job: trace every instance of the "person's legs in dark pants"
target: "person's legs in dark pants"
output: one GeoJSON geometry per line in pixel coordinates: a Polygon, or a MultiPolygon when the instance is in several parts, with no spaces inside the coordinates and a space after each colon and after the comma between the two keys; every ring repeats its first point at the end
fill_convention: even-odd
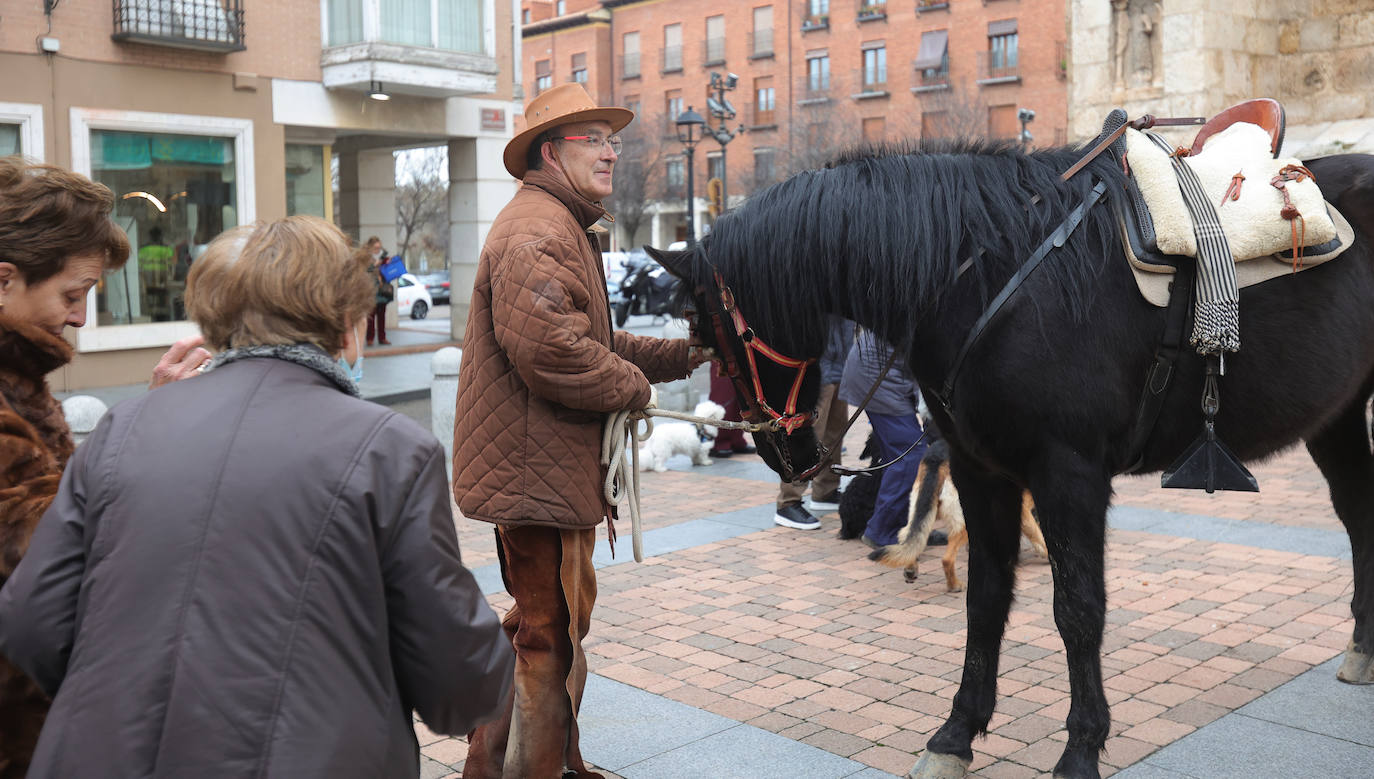
{"type": "MultiPolygon", "coordinates": [[[[723,420],[737,422],[742,420],[739,406],[732,382],[727,376],[719,375],[718,369],[713,368],[710,388],[709,399],[725,408],[723,420]]],[[[714,457],[728,457],[737,452],[743,453],[750,449],[742,430],[719,428],[710,453],[714,457]]]]}
{"type": "MultiPolygon", "coordinates": [[[[876,545],[896,544],[900,532],[907,522],[910,495],[925,447],[924,441],[903,458],[881,472],[881,480],[872,515],[863,536],[876,545]]],[[[920,422],[913,416],[892,416],[866,412],[876,439],[884,462],[890,462],[903,453],[921,434],[920,422]]]]}
{"type": "Polygon", "coordinates": [[[375,336],[375,305],[374,308],[367,313],[366,320],[366,346],[372,346],[375,336]]]}
{"type": "Polygon", "coordinates": [[[387,303],[376,304],[373,314],[373,317],[376,321],[377,340],[379,344],[386,345],[390,343],[387,338],[386,333],[386,315],[387,303]]]}

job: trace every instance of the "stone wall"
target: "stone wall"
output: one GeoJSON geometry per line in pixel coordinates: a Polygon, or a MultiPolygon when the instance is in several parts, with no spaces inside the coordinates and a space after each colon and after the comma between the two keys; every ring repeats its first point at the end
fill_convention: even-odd
{"type": "Polygon", "coordinates": [[[1122,107],[1133,117],[1147,112],[1161,116],[1210,116],[1233,104],[1254,97],[1273,97],[1284,103],[1288,117],[1284,154],[1310,156],[1348,151],[1374,152],[1374,0],[1150,0],[1069,0],[1069,139],[1087,139],[1099,132],[1101,119],[1114,107],[1122,107]]]}

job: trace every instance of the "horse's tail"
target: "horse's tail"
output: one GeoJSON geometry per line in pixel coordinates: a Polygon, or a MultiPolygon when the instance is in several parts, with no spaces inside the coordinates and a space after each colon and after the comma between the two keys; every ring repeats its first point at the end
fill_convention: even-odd
{"type": "Polygon", "coordinates": [[[938,440],[928,448],[919,467],[910,503],[907,524],[900,533],[898,544],[883,547],[874,555],[874,559],[889,567],[914,569],[919,556],[926,548],[930,531],[935,519],[940,493],[948,476],[949,447],[945,440],[938,440]]]}

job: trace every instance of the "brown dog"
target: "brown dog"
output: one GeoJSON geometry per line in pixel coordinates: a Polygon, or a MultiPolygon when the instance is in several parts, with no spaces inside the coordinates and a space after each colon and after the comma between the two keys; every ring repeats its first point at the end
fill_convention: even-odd
{"type": "MultiPolygon", "coordinates": [[[[907,581],[915,581],[917,560],[926,547],[931,528],[937,518],[943,518],[948,526],[948,546],[942,560],[948,591],[961,591],[964,585],[955,572],[955,562],[959,549],[968,543],[968,535],[957,493],[949,477],[948,446],[942,439],[931,445],[920,465],[912,492],[907,525],[900,533],[898,543],[881,549],[874,559],[888,566],[904,569],[907,581]]],[[[1035,503],[1027,490],[1022,496],[1021,531],[1041,558],[1048,558],[1044,539],[1033,513],[1035,503]]]]}

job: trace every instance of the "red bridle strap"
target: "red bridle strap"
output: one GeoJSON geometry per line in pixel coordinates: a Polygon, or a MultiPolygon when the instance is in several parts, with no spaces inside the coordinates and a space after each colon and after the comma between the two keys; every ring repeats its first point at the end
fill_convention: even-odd
{"type": "Polygon", "coordinates": [[[748,325],[735,302],[731,291],[716,271],[715,282],[719,291],[722,308],[730,317],[736,334],[744,344],[751,375],[754,405],[773,420],[776,425],[790,435],[798,428],[813,422],[814,411],[797,412],[797,400],[808,367],[816,362],[815,358],[803,360],[787,356],[766,344],[748,325]],[[766,400],[761,386],[755,352],[780,366],[797,370],[782,413],[775,410],[766,400]]]}

